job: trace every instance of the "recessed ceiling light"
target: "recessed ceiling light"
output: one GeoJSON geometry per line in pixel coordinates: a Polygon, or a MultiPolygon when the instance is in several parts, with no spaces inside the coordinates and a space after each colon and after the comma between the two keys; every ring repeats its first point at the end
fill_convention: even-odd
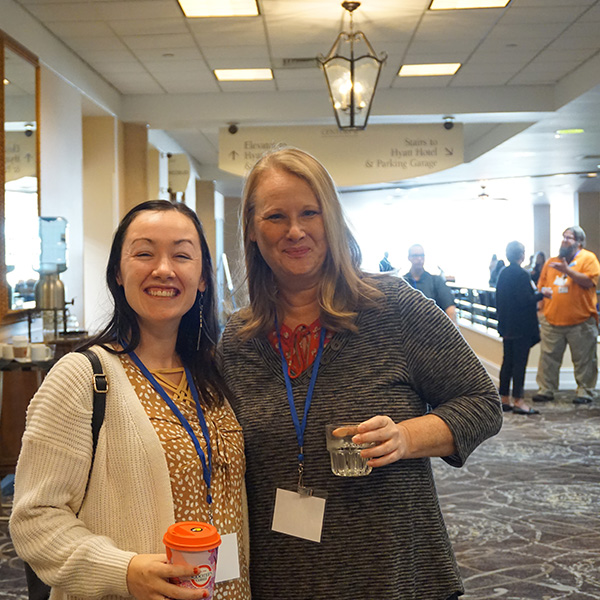
{"type": "Polygon", "coordinates": [[[245,17],[258,16],[259,12],[256,0],[178,0],[179,3],[186,17],[191,18],[226,17],[245,17]]]}
{"type": "Polygon", "coordinates": [[[489,8],[503,8],[509,4],[510,0],[432,0],[429,10],[453,10],[466,9],[489,8]]]}
{"type": "Polygon", "coordinates": [[[587,174],[587,177],[593,178],[597,177],[597,173],[593,172],[591,172],[587,174]]]}
{"type": "Polygon", "coordinates": [[[262,68],[260,69],[215,69],[214,74],[219,81],[256,81],[273,80],[273,75],[271,68],[262,68]]]}
{"type": "Polygon", "coordinates": [[[556,130],[556,132],[555,132],[557,136],[564,135],[580,134],[584,133],[584,129],[578,129],[572,128],[574,129],[564,129],[556,130]]]}
{"type": "Polygon", "coordinates": [[[434,76],[441,76],[454,75],[461,66],[461,63],[433,63],[431,64],[421,64],[403,65],[398,72],[398,76],[403,77],[434,76]]]}

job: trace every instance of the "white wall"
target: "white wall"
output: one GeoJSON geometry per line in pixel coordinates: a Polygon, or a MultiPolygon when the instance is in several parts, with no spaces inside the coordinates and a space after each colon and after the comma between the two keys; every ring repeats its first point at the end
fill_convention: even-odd
{"type": "Polygon", "coordinates": [[[83,304],[83,234],[82,179],[83,154],[82,145],[82,110],[80,93],[49,69],[41,67],[41,76],[40,157],[41,163],[41,216],[62,216],[68,221],[68,270],[60,275],[66,289],[66,300],[76,299],[73,307],[69,307],[70,311],[74,311],[81,325],[84,321],[83,304]]]}

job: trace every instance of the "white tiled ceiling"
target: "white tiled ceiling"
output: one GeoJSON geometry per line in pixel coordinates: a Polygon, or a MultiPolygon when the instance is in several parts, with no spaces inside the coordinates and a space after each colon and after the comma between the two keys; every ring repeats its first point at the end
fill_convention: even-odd
{"type": "MultiPolygon", "coordinates": [[[[585,127],[586,134],[571,142],[568,152],[552,141],[544,141],[539,155],[518,163],[532,175],[549,174],[550,169],[571,172],[597,170],[593,160],[585,162],[575,156],[600,154],[598,87],[600,83],[600,0],[512,0],[506,9],[428,11],[430,0],[365,0],[355,14],[355,27],[364,31],[376,51],[389,55],[381,76],[371,118],[375,122],[438,122],[445,113],[465,123],[466,155],[479,156],[474,150],[504,129],[506,140],[516,123],[527,121],[532,127],[516,135],[509,145],[513,152],[552,132],[543,122],[553,116],[552,126],[585,127]],[[404,63],[461,62],[464,66],[452,77],[399,78],[396,73],[404,63]],[[561,105],[587,92],[593,101],[582,103],[576,112],[561,105]],[[579,92],[570,98],[572,88],[579,92]]],[[[217,165],[217,130],[233,120],[245,124],[334,123],[322,72],[316,67],[284,68],[284,59],[310,59],[327,52],[341,28],[349,22],[338,0],[259,0],[260,16],[253,18],[186,19],[175,0],[15,0],[124,96],[129,118],[166,130],[209,171],[217,165]],[[275,73],[273,82],[218,83],[211,72],[215,68],[271,67],[275,73]]],[[[511,176],[502,146],[451,172],[436,175],[431,181],[511,176]]]]}

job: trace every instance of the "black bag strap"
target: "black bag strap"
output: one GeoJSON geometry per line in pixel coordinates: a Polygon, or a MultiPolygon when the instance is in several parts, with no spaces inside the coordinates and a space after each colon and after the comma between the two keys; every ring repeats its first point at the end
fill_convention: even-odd
{"type": "MultiPolygon", "coordinates": [[[[89,349],[80,352],[88,358],[92,366],[93,372],[93,410],[91,423],[92,435],[92,460],[84,494],[84,499],[87,492],[91,476],[100,430],[104,421],[106,404],[106,395],[108,391],[108,382],[100,361],[96,353],[89,349]]],[[[81,509],[81,505],[77,514],[78,515],[81,509]]]]}
{"type": "MultiPolygon", "coordinates": [[[[81,351],[89,360],[92,366],[93,372],[93,409],[91,425],[92,433],[92,457],[90,469],[88,476],[84,498],[88,490],[100,430],[104,420],[106,403],[106,395],[108,391],[108,382],[100,361],[96,353],[89,349],[81,351]]],[[[40,579],[28,563],[24,562],[25,572],[29,597],[30,600],[48,600],[52,589],[40,579]]],[[[76,514],[79,515],[81,507],[76,514]]]]}
{"type": "Polygon", "coordinates": [[[80,352],[89,359],[93,370],[93,409],[91,425],[92,431],[92,465],[93,465],[99,434],[99,432],[104,420],[106,403],[106,395],[108,391],[108,382],[100,361],[96,353],[89,349],[80,352]]]}

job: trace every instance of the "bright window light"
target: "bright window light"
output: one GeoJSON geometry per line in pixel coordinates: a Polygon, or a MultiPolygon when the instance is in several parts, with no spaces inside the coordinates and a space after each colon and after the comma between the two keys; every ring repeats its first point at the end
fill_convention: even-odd
{"type": "Polygon", "coordinates": [[[432,0],[429,10],[453,10],[466,9],[489,8],[503,8],[509,4],[510,0],[432,0]]]}
{"type": "Polygon", "coordinates": [[[273,80],[273,75],[272,70],[268,68],[263,68],[261,69],[215,69],[214,73],[219,81],[254,81],[273,80]]]}
{"type": "Polygon", "coordinates": [[[226,17],[245,17],[258,16],[259,12],[256,0],[178,0],[181,7],[186,17],[191,18],[226,17]]]}
{"type": "Polygon", "coordinates": [[[462,63],[443,63],[435,64],[423,64],[403,65],[399,71],[397,76],[404,77],[433,76],[441,76],[454,75],[460,67],[462,63]]]}

